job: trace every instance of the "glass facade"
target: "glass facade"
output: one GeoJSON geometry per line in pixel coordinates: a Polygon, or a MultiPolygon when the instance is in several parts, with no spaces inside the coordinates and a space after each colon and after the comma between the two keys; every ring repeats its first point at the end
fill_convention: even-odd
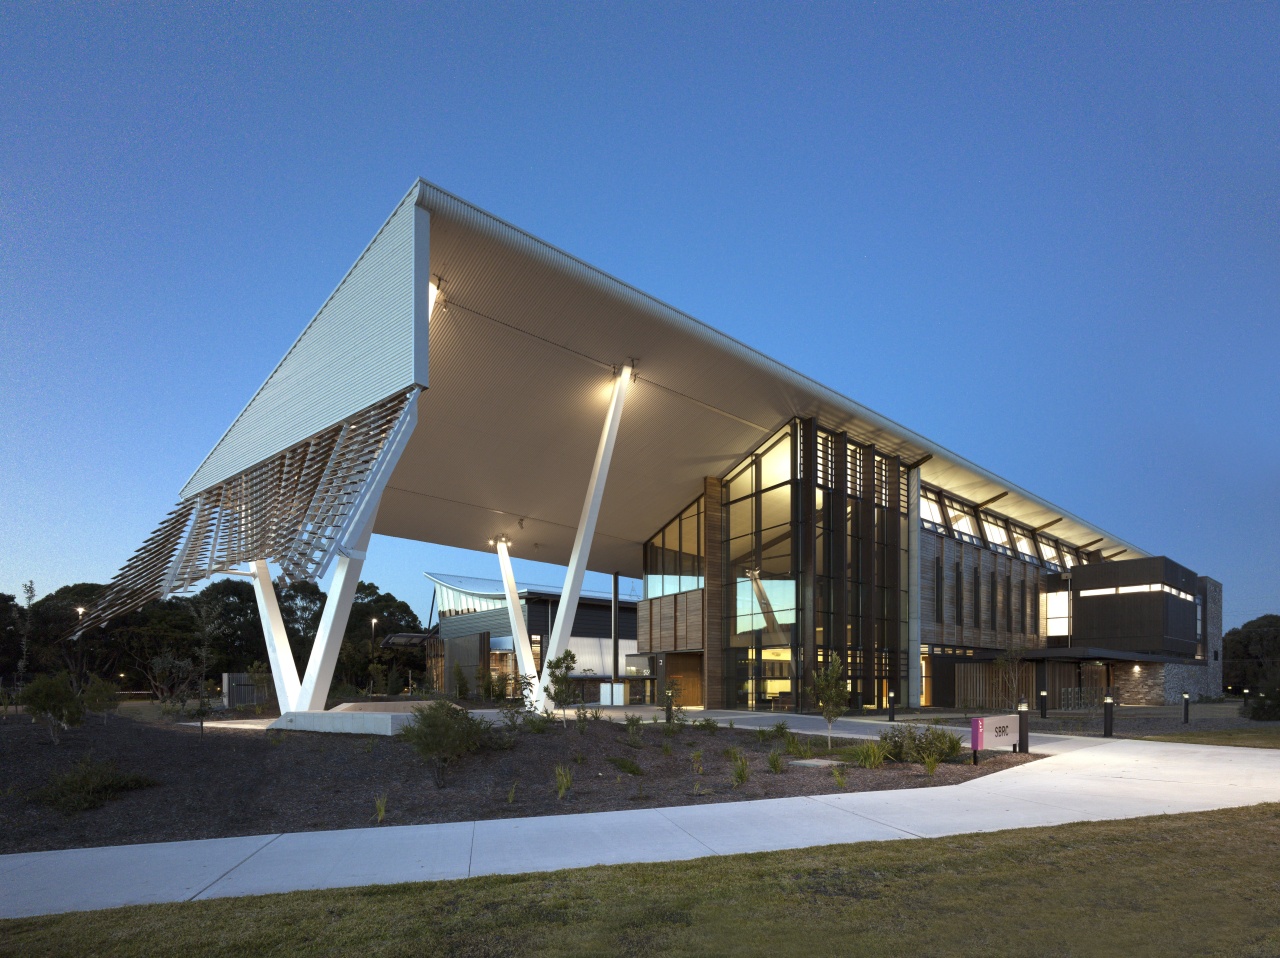
{"type": "Polygon", "coordinates": [[[644,553],[644,585],[646,599],[704,588],[705,583],[705,547],[702,541],[702,520],[703,498],[699,497],[646,543],[644,553]]]}
{"type": "MultiPolygon", "coordinates": [[[[906,478],[900,462],[807,421],[796,420],[770,438],[727,477],[723,489],[726,567],[725,571],[726,703],[729,707],[771,711],[813,710],[805,690],[814,671],[838,656],[844,667],[851,708],[885,706],[889,690],[906,701],[907,597],[906,478]]],[[[934,501],[936,521],[945,522],[938,499],[934,501]]]]}

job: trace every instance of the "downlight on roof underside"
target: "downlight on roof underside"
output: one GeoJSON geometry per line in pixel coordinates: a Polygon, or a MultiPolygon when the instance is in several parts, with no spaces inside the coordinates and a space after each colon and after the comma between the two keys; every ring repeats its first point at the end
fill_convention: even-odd
{"type": "MultiPolygon", "coordinates": [[[[361,258],[379,268],[374,280],[361,282],[359,261],[326,305],[340,331],[315,348],[304,348],[324,309],[289,354],[308,359],[301,374],[282,375],[288,356],[262,390],[287,407],[291,390],[329,398],[307,375],[338,376],[353,403],[370,393],[426,381],[425,358],[430,356],[430,386],[418,396],[418,423],[387,485],[373,530],[381,534],[478,550],[499,533],[510,536],[515,556],[560,564],[568,560],[616,369],[633,362],[637,371],[625,408],[588,567],[596,571],[641,574],[641,544],[703,489],[703,476],[721,476],[791,417],[808,417],[912,463],[928,456],[921,479],[977,502],[1005,493],[997,508],[1017,521],[1035,528],[1057,520],[1052,534],[1078,544],[1102,538],[1097,549],[1143,552],[669,306],[420,179],[361,258]],[[439,299],[428,320],[424,303],[428,275],[439,284],[439,299]],[[332,308],[346,289],[354,294],[340,312],[332,308]]],[[[252,402],[182,492],[190,496],[220,477],[210,465],[228,445],[262,457],[279,452],[254,424],[252,402]]],[[[312,404],[295,404],[299,421],[313,424],[312,404]]],[[[320,417],[341,415],[340,405],[320,417]]]]}

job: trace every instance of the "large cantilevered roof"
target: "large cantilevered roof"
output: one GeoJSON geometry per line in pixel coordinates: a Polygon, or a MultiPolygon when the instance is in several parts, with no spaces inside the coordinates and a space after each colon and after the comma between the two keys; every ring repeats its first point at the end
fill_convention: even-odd
{"type": "Polygon", "coordinates": [[[822,425],[921,466],[921,480],[978,503],[1000,496],[999,511],[1032,528],[1053,524],[1053,534],[1069,542],[1137,557],[1147,553],[629,285],[421,179],[412,187],[286,355],[182,489],[178,506],[120,573],[91,618],[96,622],[249,560],[271,558],[288,578],[316,578],[349,542],[350,526],[381,493],[374,533],[477,550],[504,534],[519,557],[564,565],[569,558],[616,372],[634,366],[588,564],[589,569],[640,576],[643,542],[700,493],[706,476],[722,476],[792,417],[813,417],[822,425]]]}
{"type": "Polygon", "coordinates": [[[479,550],[497,533],[511,536],[515,555],[562,564],[568,560],[616,367],[634,362],[637,377],[627,399],[589,564],[594,570],[640,575],[642,543],[702,490],[704,476],[721,476],[791,417],[809,417],[910,462],[932,456],[921,468],[922,479],[976,502],[1002,494],[999,511],[1034,528],[1057,520],[1052,533],[1068,541],[1145,556],[1141,550],[1028,492],[736,340],[422,180],[415,187],[417,204],[430,212],[430,268],[442,291],[430,323],[429,388],[420,395],[418,425],[386,488],[375,532],[479,550]]]}

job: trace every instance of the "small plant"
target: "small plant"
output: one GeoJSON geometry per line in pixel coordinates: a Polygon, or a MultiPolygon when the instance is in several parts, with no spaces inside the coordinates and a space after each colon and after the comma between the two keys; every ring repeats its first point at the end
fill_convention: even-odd
{"type": "Polygon", "coordinates": [[[693,795],[697,796],[701,794],[701,781],[695,781],[693,789],[693,795]]]}
{"type": "Polygon", "coordinates": [[[522,724],[531,718],[536,717],[529,704],[535,685],[534,680],[526,675],[516,674],[511,677],[512,697],[504,699],[499,708],[505,726],[509,732],[517,732],[522,724]]]}
{"type": "Polygon", "coordinates": [[[604,718],[604,714],[603,709],[599,707],[591,708],[590,717],[593,721],[602,721],[604,718]]]}
{"type": "Polygon", "coordinates": [[[388,795],[384,792],[374,797],[375,812],[370,820],[381,826],[385,818],[388,795]]]}
{"type": "Polygon", "coordinates": [[[553,720],[543,713],[530,712],[525,715],[523,726],[526,730],[534,734],[544,734],[550,730],[553,720]]]}
{"type": "Polygon", "coordinates": [[[517,782],[513,781],[506,797],[507,804],[513,804],[516,798],[517,782]]]}
{"type": "Polygon", "coordinates": [[[465,673],[460,663],[455,663],[453,671],[453,677],[455,688],[455,697],[459,700],[466,700],[470,694],[470,690],[465,673]]]}
{"type": "Polygon", "coordinates": [[[701,750],[695,750],[690,756],[692,768],[695,775],[701,775],[704,773],[703,758],[703,754],[701,750]]]}
{"type": "Polygon", "coordinates": [[[44,721],[53,744],[59,744],[61,731],[81,724],[84,710],[80,697],[75,693],[68,674],[64,672],[54,676],[46,675],[37,676],[23,690],[19,699],[33,719],[44,721]]]}
{"type": "Polygon", "coordinates": [[[854,749],[854,758],[860,766],[869,769],[875,769],[880,768],[889,756],[887,748],[880,742],[863,742],[854,749]]]}
{"type": "Polygon", "coordinates": [[[662,751],[663,755],[670,756],[672,753],[672,749],[670,741],[664,741],[662,744],[662,751]]]}
{"type": "Polygon", "coordinates": [[[585,704],[579,703],[575,710],[575,725],[576,729],[580,735],[585,735],[587,730],[590,716],[585,704]]]}
{"type": "Polygon", "coordinates": [[[585,760],[585,754],[576,749],[572,756],[573,762],[577,765],[581,765],[585,760]]]}
{"type": "Polygon", "coordinates": [[[709,717],[695,723],[695,727],[699,728],[711,734],[715,734],[719,730],[720,726],[716,719],[709,717]]]}
{"type": "Polygon", "coordinates": [[[638,715],[624,714],[627,733],[627,744],[632,747],[639,748],[643,746],[643,718],[638,715]]]}
{"type": "Polygon", "coordinates": [[[437,787],[444,788],[447,766],[469,753],[496,744],[492,724],[482,719],[472,717],[468,712],[445,701],[436,701],[427,705],[413,708],[413,719],[398,732],[430,767],[437,787]]]}
{"type": "Polygon", "coordinates": [[[51,806],[68,816],[78,812],[98,807],[128,791],[159,785],[158,781],[147,776],[120,772],[112,761],[94,761],[91,755],[84,755],[70,771],[53,778],[48,785],[36,792],[33,797],[38,801],[51,806]]]}
{"type": "Polygon", "coordinates": [[[735,727],[735,723],[734,719],[729,719],[727,722],[727,727],[732,731],[735,727]]]}
{"type": "Polygon", "coordinates": [[[756,738],[758,742],[763,743],[767,742],[770,738],[772,733],[769,729],[763,728],[757,728],[755,731],[756,738]]]}
{"type": "Polygon", "coordinates": [[[609,757],[607,761],[622,772],[629,775],[636,776],[640,776],[644,774],[643,770],[637,763],[630,759],[623,757],[609,757]]]}
{"type": "Polygon", "coordinates": [[[925,771],[928,776],[933,776],[940,761],[940,757],[936,754],[930,753],[923,757],[922,761],[925,771]]]}
{"type": "Polygon", "coordinates": [[[771,773],[775,774],[782,774],[785,768],[785,765],[782,752],[775,748],[769,752],[767,759],[768,766],[771,773]]]}
{"type": "Polygon", "coordinates": [[[750,771],[748,761],[745,755],[738,751],[732,761],[732,776],[733,786],[736,788],[746,783],[750,777],[750,771]]]}
{"type": "Polygon", "coordinates": [[[571,676],[577,663],[576,654],[567,648],[562,654],[546,663],[546,673],[549,677],[548,696],[561,713],[562,725],[567,726],[567,717],[566,712],[573,699],[573,689],[571,676]]]}
{"type": "Polygon", "coordinates": [[[573,777],[570,769],[566,766],[558,763],[555,768],[556,789],[558,800],[563,800],[566,796],[572,786],[573,777]]]}
{"type": "Polygon", "coordinates": [[[722,754],[724,758],[732,762],[742,755],[741,750],[735,746],[731,746],[723,750],[722,754]]]}
{"type": "Polygon", "coordinates": [[[843,790],[846,786],[846,781],[842,767],[838,765],[834,765],[832,768],[832,774],[837,788],[843,790]]]}

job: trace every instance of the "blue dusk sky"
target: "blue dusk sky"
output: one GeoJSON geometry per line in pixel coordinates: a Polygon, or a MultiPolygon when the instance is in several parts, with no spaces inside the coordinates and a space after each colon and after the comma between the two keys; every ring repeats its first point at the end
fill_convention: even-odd
{"type": "MultiPolygon", "coordinates": [[[[7,3],[0,17],[0,591],[108,580],[175,503],[178,491],[418,175],[422,176],[697,317],[1129,541],[1224,581],[1226,625],[1280,609],[1280,381],[1280,4],[633,4],[83,5],[7,3]]],[[[364,575],[426,613],[431,595],[422,570],[494,576],[494,556],[376,537],[364,575]]],[[[553,584],[560,571],[520,562],[520,577],[553,584]]]]}

